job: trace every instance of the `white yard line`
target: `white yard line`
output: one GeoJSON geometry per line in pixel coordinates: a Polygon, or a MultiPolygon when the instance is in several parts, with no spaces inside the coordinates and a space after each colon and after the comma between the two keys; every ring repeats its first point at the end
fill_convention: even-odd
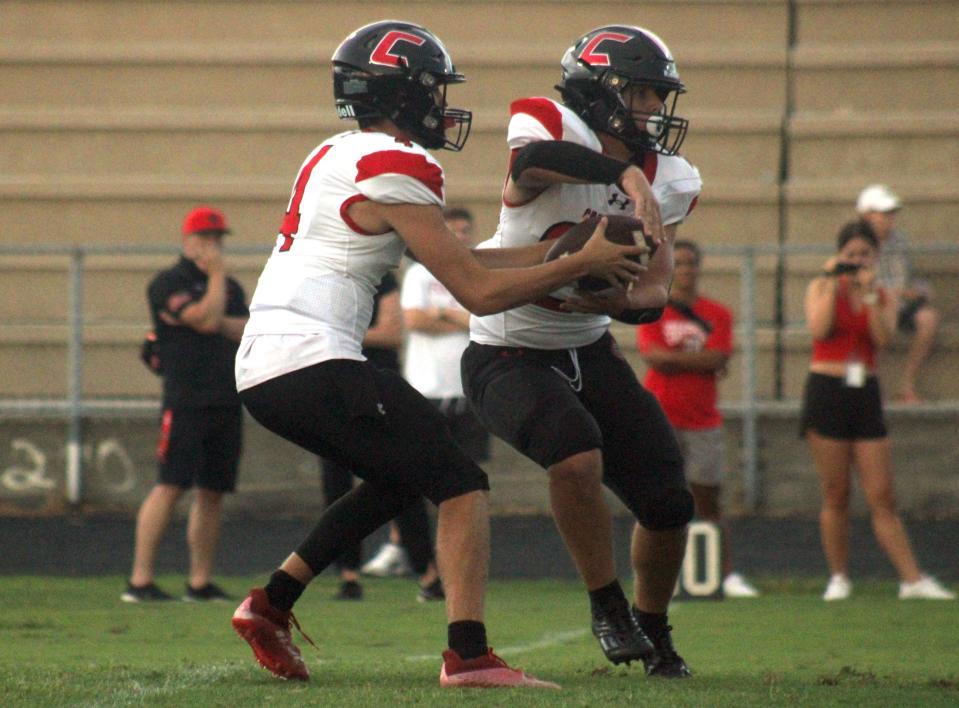
{"type": "MultiPolygon", "coordinates": [[[[545,635],[540,639],[530,643],[494,649],[498,656],[508,656],[567,643],[592,634],[588,627],[575,630],[569,630],[545,635]]],[[[403,658],[407,661],[418,661],[435,660],[438,656],[434,653],[425,655],[409,655],[403,658]]],[[[683,603],[672,603],[669,608],[670,614],[675,614],[681,607],[683,603]]]]}

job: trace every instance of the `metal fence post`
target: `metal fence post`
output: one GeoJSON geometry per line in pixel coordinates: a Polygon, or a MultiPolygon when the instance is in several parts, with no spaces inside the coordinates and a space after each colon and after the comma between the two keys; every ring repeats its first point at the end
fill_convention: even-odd
{"type": "Polygon", "coordinates": [[[82,417],[83,329],[84,251],[79,246],[71,251],[70,270],[70,292],[69,296],[70,322],[68,353],[68,390],[69,412],[65,478],[67,499],[70,504],[79,505],[82,495],[82,417]]]}
{"type": "Polygon", "coordinates": [[[743,324],[742,360],[743,436],[743,471],[744,505],[749,512],[757,511],[759,500],[758,457],[756,367],[756,318],[755,314],[756,278],[755,254],[753,248],[746,248],[742,257],[741,298],[741,316],[743,324]]]}

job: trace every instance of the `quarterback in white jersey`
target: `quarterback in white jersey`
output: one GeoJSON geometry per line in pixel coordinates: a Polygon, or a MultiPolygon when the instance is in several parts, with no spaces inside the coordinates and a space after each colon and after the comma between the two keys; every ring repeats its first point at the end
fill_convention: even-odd
{"type": "Polygon", "coordinates": [[[677,153],[689,124],[675,114],[676,96],[685,90],[666,44],[648,29],[610,24],[579,37],[562,58],[561,103],[547,98],[529,98],[513,102],[507,138],[511,156],[497,233],[484,246],[494,250],[550,241],[588,216],[622,214],[643,218],[646,234],[657,246],[637,284],[627,288],[608,288],[597,293],[563,290],[526,306],[471,319],[471,342],[462,359],[465,394],[485,427],[547,470],[552,514],[589,594],[593,632],[606,658],[615,664],[643,660],[647,674],[671,678],[689,677],[688,667],[673,647],[666,613],[684,556],[686,526],[693,513],[693,500],[684,477],[682,458],[676,438],[656,399],[642,387],[608,331],[611,316],[634,325],[658,318],[667,302],[676,229],[693,208],[702,186],[698,171],[677,153]],[[604,483],[636,517],[631,552],[635,583],[632,608],[617,580],[613,553],[612,520],[602,492],[604,483]]]}
{"type": "Polygon", "coordinates": [[[420,25],[392,20],[365,25],[346,38],[333,55],[333,92],[340,117],[357,121],[360,129],[327,139],[308,156],[298,174],[276,244],[257,286],[236,363],[237,384],[243,404],[261,425],[312,453],[352,470],[364,482],[329,507],[300,546],[281,564],[264,587],[254,589],[235,612],[232,626],[251,646],[258,662],[280,677],[307,680],[310,672],[290,637],[291,609],[309,582],[351,546],[425,496],[438,506],[437,555],[447,595],[448,645],[440,675],[441,686],[502,686],[557,687],[509,667],[489,649],[482,617],[489,552],[488,481],[484,472],[458,447],[438,411],[395,372],[381,370],[365,361],[360,348],[370,322],[375,288],[408,247],[470,311],[488,314],[540,298],[555,288],[588,274],[632,283],[641,269],[628,259],[641,249],[617,246],[605,239],[603,221],[580,253],[543,265],[544,247],[475,255],[448,232],[441,212],[446,197],[443,170],[426,149],[461,149],[469,132],[471,113],[446,106],[446,86],[463,81],[441,41],[420,25]]]}
{"type": "Polygon", "coordinates": [[[351,131],[334,136],[317,147],[302,164],[289,208],[274,249],[260,277],[251,304],[251,314],[237,358],[236,377],[239,391],[281,374],[332,359],[364,360],[361,342],[372,317],[373,295],[384,273],[397,267],[407,246],[397,232],[369,233],[351,218],[349,206],[367,200],[384,204],[412,204],[442,207],[445,199],[444,173],[436,159],[416,143],[404,143],[382,132],[351,131]]]}

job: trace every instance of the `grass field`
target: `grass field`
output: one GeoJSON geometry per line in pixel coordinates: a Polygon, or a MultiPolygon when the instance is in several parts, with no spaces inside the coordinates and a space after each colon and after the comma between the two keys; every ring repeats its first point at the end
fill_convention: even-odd
{"type": "MultiPolygon", "coordinates": [[[[255,665],[250,649],[232,631],[229,620],[234,604],[193,604],[123,605],[119,600],[123,578],[0,577],[0,706],[166,705],[171,706],[254,706],[279,705],[366,706],[422,705],[581,706],[621,705],[690,706],[838,705],[857,706],[959,706],[959,609],[954,602],[898,602],[892,583],[858,583],[854,597],[845,603],[822,603],[819,582],[763,583],[764,597],[754,600],[675,603],[671,616],[677,646],[696,674],[691,681],[645,679],[640,667],[616,668],[604,661],[588,630],[588,604],[577,584],[565,581],[510,581],[490,584],[488,623],[491,643],[510,662],[563,685],[563,692],[438,689],[439,653],[446,643],[443,606],[417,604],[411,580],[372,580],[366,583],[367,599],[358,603],[333,602],[334,580],[323,576],[311,586],[297,608],[298,619],[321,649],[299,642],[314,677],[310,684],[281,682],[255,665]]],[[[264,578],[228,578],[223,584],[238,595],[264,578]]],[[[166,589],[180,588],[181,578],[160,578],[166,589]]]]}

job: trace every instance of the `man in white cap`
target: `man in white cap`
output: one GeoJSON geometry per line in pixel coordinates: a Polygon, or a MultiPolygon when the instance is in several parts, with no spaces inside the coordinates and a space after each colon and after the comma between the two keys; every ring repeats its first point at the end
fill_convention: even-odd
{"type": "Polygon", "coordinates": [[[883,287],[895,293],[899,303],[897,330],[912,336],[898,393],[898,400],[907,403],[918,403],[922,400],[916,390],[916,380],[922,364],[930,354],[939,325],[939,312],[931,305],[932,291],[927,282],[914,279],[905,234],[895,227],[896,217],[903,204],[900,199],[887,185],[873,184],[863,189],[857,198],[856,209],[861,219],[871,226],[880,242],[879,280],[883,287]]]}

